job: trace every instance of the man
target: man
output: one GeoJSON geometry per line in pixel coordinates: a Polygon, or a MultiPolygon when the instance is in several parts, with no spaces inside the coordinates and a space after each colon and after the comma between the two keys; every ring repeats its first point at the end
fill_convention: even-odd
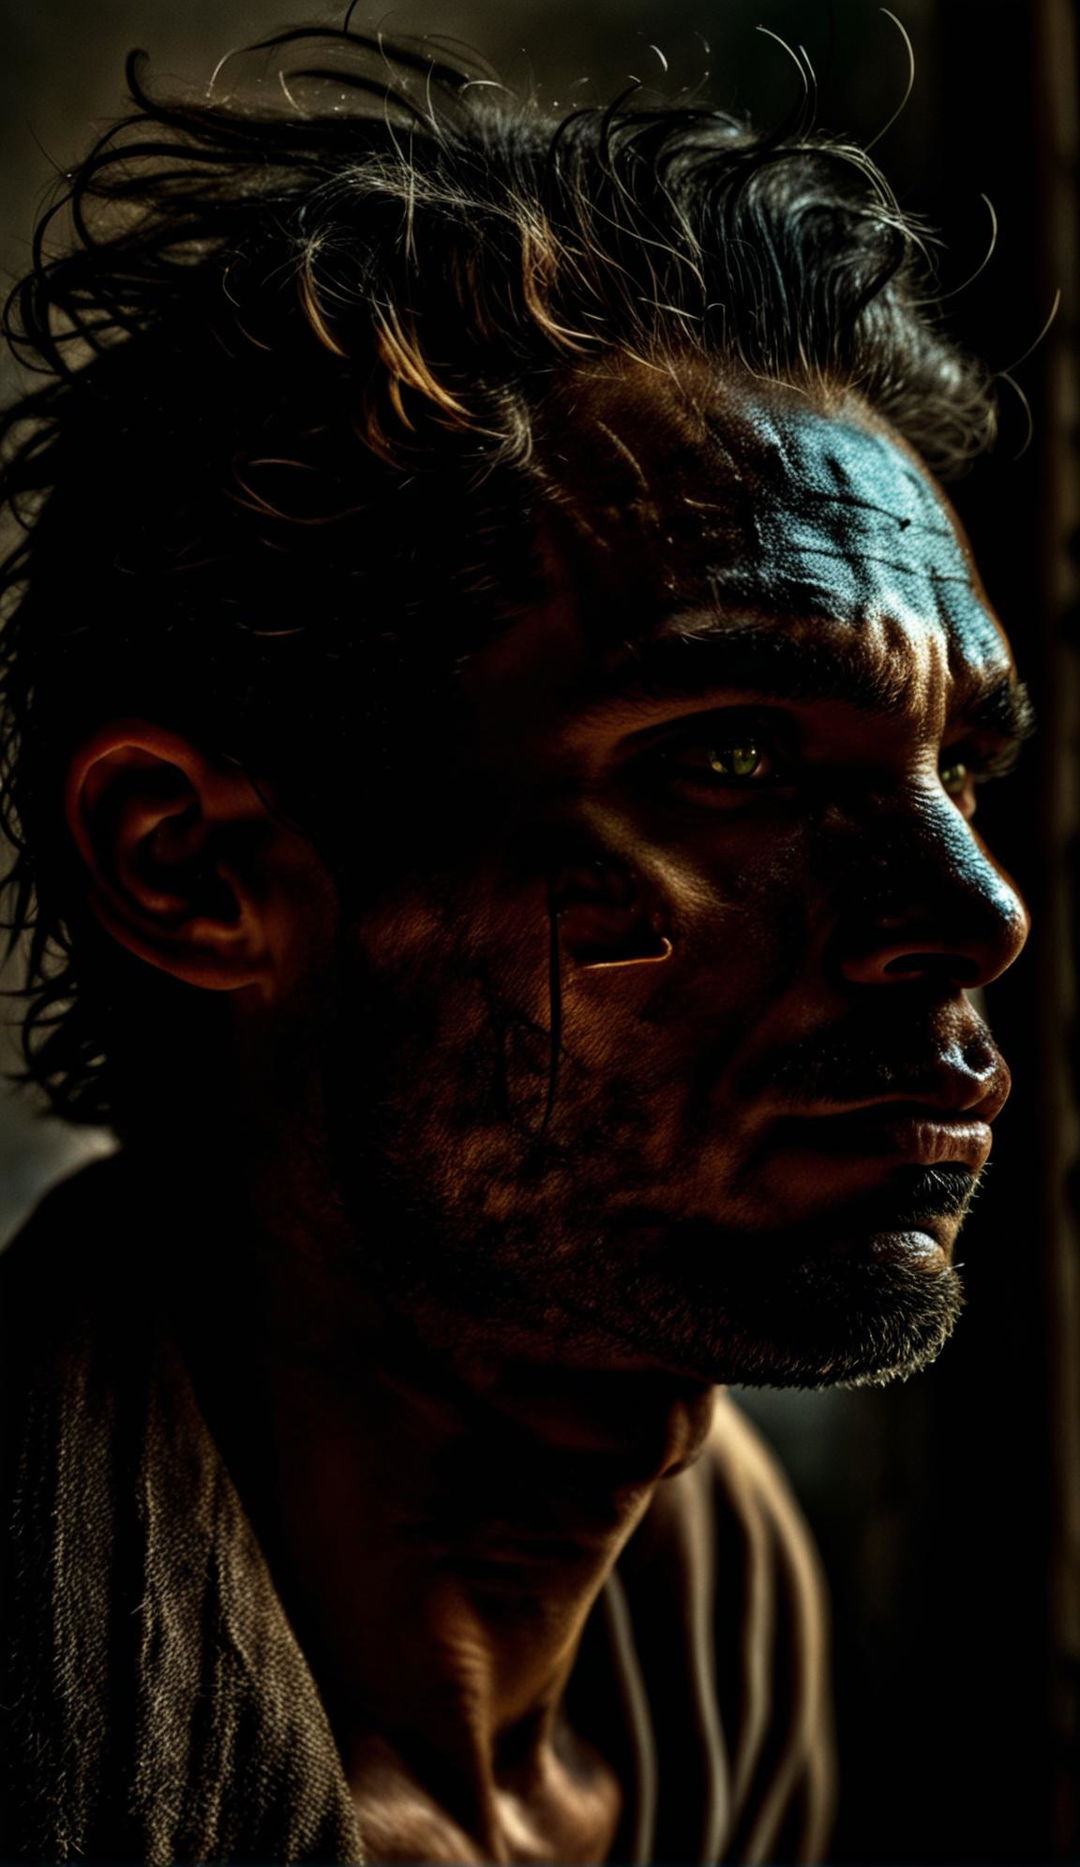
{"type": "Polygon", "coordinates": [[[929,324],[913,236],[869,161],[832,145],[758,138],[713,110],[617,106],[545,122],[469,69],[342,31],[281,36],[280,98],[160,103],[131,74],[137,112],[73,176],[74,241],[38,265],[16,301],[16,337],[48,377],[12,415],[8,496],[27,526],[11,556],[5,661],[15,922],[29,930],[27,1068],[65,1119],[110,1123],[122,1151],[54,1192],[7,1255],[7,1853],[15,1858],[665,1861],[810,1859],[824,1848],[831,1780],[822,1605],[814,1557],[778,1472],[717,1384],[888,1381],[938,1354],[962,1302],[952,1252],[1008,1083],[972,994],[1017,957],[1027,918],[972,822],[978,786],[1012,761],[1029,719],[1009,651],[937,480],[989,440],[986,383],[929,324]]]}

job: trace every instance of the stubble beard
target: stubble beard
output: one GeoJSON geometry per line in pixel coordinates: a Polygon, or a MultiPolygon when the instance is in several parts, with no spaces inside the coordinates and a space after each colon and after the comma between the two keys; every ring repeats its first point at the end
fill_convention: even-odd
{"type": "MultiPolygon", "coordinates": [[[[783,1235],[729,1228],[709,1218],[673,1213],[636,1221],[627,1208],[626,1191],[640,1181],[640,1138],[622,1096],[618,1122],[604,1122],[587,1102],[565,1112],[554,1141],[543,1136],[541,1084],[524,1112],[509,1113],[492,1079],[492,1045],[474,1036],[455,1051],[423,1056],[412,1015],[397,1026],[393,1000],[364,993],[361,1009],[354,984],[323,1034],[320,1065],[332,1171],[356,1246],[355,1270],[414,1335],[498,1339],[507,1349],[596,1368],[643,1362],[695,1380],[780,1387],[875,1386],[910,1376],[935,1360],[956,1326],[964,1303],[960,1275],[941,1255],[875,1251],[873,1216],[841,1211],[783,1235]],[[368,1067],[358,1070],[356,1032],[367,1030],[368,1067]]],[[[970,1176],[956,1175],[937,1200],[938,1209],[961,1215],[974,1189],[970,1176]]]]}

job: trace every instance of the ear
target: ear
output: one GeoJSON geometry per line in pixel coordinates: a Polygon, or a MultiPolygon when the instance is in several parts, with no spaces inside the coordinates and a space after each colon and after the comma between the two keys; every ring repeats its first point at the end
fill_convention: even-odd
{"type": "Polygon", "coordinates": [[[90,876],[90,904],[107,931],[134,955],[188,983],[216,992],[255,988],[261,997],[274,997],[313,940],[320,905],[332,914],[336,899],[330,877],[308,841],[284,824],[243,771],[206,755],[181,736],[142,720],[121,720],[100,729],[77,750],[70,763],[65,792],[66,819],[90,876]]]}

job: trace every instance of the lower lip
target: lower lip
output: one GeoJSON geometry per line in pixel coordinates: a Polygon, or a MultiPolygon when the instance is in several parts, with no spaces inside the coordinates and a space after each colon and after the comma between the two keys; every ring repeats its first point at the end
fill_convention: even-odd
{"type": "Polygon", "coordinates": [[[979,1121],[944,1121],[930,1117],[891,1113],[886,1109],[871,1109],[830,1116],[806,1118],[798,1122],[797,1147],[833,1156],[900,1160],[926,1166],[956,1163],[978,1172],[985,1164],[991,1150],[992,1134],[989,1124],[979,1121]]]}
{"type": "Polygon", "coordinates": [[[869,1257],[880,1263],[900,1263],[923,1269],[935,1269],[949,1261],[949,1252],[930,1230],[920,1227],[876,1232],[865,1238],[839,1238],[831,1246],[832,1255],[839,1257],[869,1257]]]}

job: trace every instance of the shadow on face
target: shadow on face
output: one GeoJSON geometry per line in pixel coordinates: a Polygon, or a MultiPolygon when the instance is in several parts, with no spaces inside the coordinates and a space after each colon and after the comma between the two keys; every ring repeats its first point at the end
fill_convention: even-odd
{"type": "Polygon", "coordinates": [[[803,1383],[884,1378],[930,1359],[953,1326],[961,1298],[951,1247],[990,1150],[990,1123],[1007,1094],[1007,1071],[969,994],[1012,964],[1026,937],[1026,913],[975,827],[978,787],[1007,768],[1028,725],[1025,697],[949,506],[910,451],[858,404],[707,383],[694,371],[633,367],[575,379],[548,410],[533,475],[549,593],[463,671],[457,762],[432,810],[469,808],[457,869],[395,898],[354,930],[342,970],[342,1012],[324,1056],[341,1173],[358,1214],[377,1180],[383,1210],[400,1212],[411,1248],[370,1257],[387,1291],[417,1315],[454,1312],[591,1363],[627,1356],[708,1378],[803,1383]],[[345,1054],[361,1028],[376,1064],[361,1091],[345,1054]]]}

